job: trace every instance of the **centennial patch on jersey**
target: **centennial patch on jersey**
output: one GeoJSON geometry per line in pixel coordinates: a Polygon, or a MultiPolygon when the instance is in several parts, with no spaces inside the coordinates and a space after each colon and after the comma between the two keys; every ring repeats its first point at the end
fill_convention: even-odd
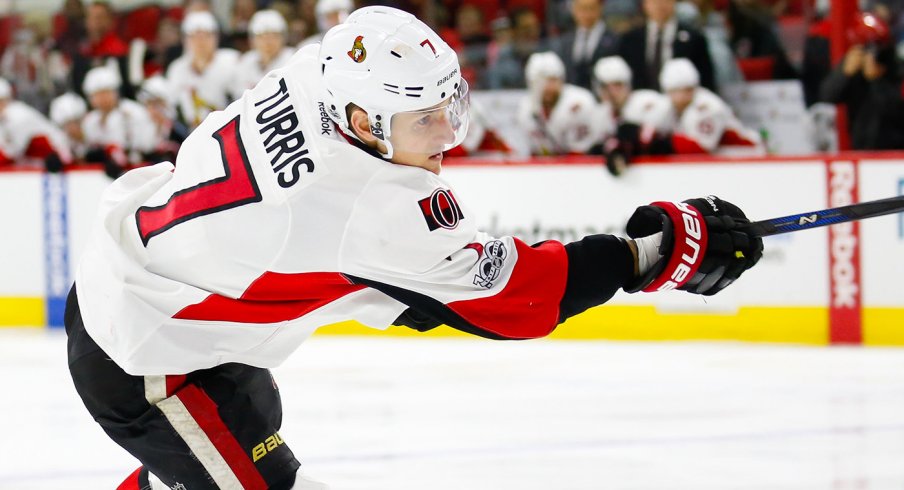
{"type": "Polygon", "coordinates": [[[363,36],[357,36],[354,41],[353,46],[351,50],[347,52],[348,55],[354,62],[359,63],[363,62],[366,58],[366,50],[363,44],[363,36]]]}
{"type": "Polygon", "coordinates": [[[441,188],[435,190],[430,197],[418,201],[422,213],[426,221],[430,231],[442,228],[451,230],[456,228],[461,220],[464,219],[461,209],[456,200],[453,194],[450,190],[441,188]]]}
{"type": "Polygon", "coordinates": [[[308,155],[310,150],[305,147],[305,136],[301,129],[297,113],[289,98],[289,93],[285,79],[281,78],[278,83],[278,89],[274,94],[254,103],[254,107],[259,109],[255,119],[258,125],[259,133],[264,136],[263,145],[267,154],[270,158],[270,164],[280,186],[284,188],[290,188],[300,181],[302,175],[301,170],[303,166],[306,173],[314,173],[315,163],[308,155]]]}
{"type": "Polygon", "coordinates": [[[474,276],[473,283],[481,287],[488,289],[492,287],[494,281],[498,278],[501,271],[503,269],[505,260],[507,256],[507,250],[503,242],[499,240],[494,240],[486,243],[483,247],[483,258],[478,265],[478,273],[474,276]]]}

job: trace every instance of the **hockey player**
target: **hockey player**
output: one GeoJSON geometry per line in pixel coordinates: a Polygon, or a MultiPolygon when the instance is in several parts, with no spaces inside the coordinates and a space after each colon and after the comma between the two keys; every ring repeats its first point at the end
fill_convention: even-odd
{"type": "Polygon", "coordinates": [[[600,141],[602,130],[596,116],[596,102],[591,92],[583,88],[565,83],[565,67],[559,56],[550,51],[532,54],[528,59],[525,69],[528,91],[519,104],[517,119],[519,126],[528,133],[531,144],[531,154],[538,155],[584,154],[600,141]]]}
{"type": "Polygon", "coordinates": [[[683,58],[667,60],[660,73],[660,85],[667,95],[668,111],[664,120],[666,128],[655,131],[641,125],[629,123],[619,125],[615,138],[606,143],[607,166],[611,169],[624,169],[632,158],[638,155],[701,154],[718,153],[743,153],[749,155],[764,154],[765,150],[758,133],[743,126],[733,114],[731,108],[717,96],[699,85],[699,74],[691,62],[683,58]]]}
{"type": "Polygon", "coordinates": [[[252,17],[249,24],[249,33],[252,49],[241,56],[236,74],[236,86],[233,91],[236,96],[241,95],[244,90],[253,88],[260,79],[267,73],[288,63],[295,50],[285,46],[287,27],[286,21],[280,13],[274,10],[262,10],[255,13],[252,17]]]}
{"type": "Polygon", "coordinates": [[[107,174],[114,178],[119,176],[126,167],[142,163],[144,154],[153,150],[157,142],[157,133],[149,114],[143,106],[129,99],[120,99],[119,92],[121,81],[116,70],[108,65],[91,69],[85,77],[83,91],[88,97],[92,110],[85,117],[82,123],[87,148],[86,160],[95,163],[102,163],[107,174]]]}
{"type": "MultiPolygon", "coordinates": [[[[632,90],[632,73],[630,68],[620,56],[611,56],[599,59],[594,66],[594,86],[600,101],[597,118],[604,129],[603,140],[603,154],[608,153],[618,146],[619,127],[623,133],[626,127],[633,129],[635,127],[650,140],[657,134],[667,134],[668,128],[670,105],[668,99],[661,93],[648,89],[632,90]]],[[[615,176],[622,175],[628,162],[624,159],[607,158],[607,168],[615,176]]]]}
{"type": "Polygon", "coordinates": [[[49,171],[59,171],[63,164],[71,162],[71,153],[64,134],[42,114],[30,106],[13,98],[11,85],[4,79],[0,77],[0,166],[10,165],[26,159],[40,159],[49,171]]]}
{"type": "Polygon", "coordinates": [[[609,299],[620,287],[630,291],[680,289],[706,295],[718,293],[758,261],[763,244],[737,226],[747,220],[737,207],[713,197],[678,203],[661,202],[639,208],[628,223],[629,239],[597,234],[567,245],[552,240],[531,246],[512,236],[494,237],[478,230],[474,213],[440,175],[444,150],[460,144],[468,128],[468,88],[454,51],[423,22],[389,6],[359,9],[325,35],[322,44],[300,50],[289,65],[271,73],[226,110],[209,115],[181,146],[176,165],[164,163],[131,171],[112,184],[103,197],[92,239],[82,258],[66,310],[70,368],[77,390],[95,421],[143,465],[118,488],[125,490],[142,488],[231,489],[321,489],[298,472],[300,464],[279,432],[282,414],[278,390],[268,369],[278,365],[320,326],[351,318],[378,329],[394,323],[424,331],[442,324],[491,339],[526,339],[547,335],[564,319],[609,299]]]}
{"type": "Polygon", "coordinates": [[[189,131],[185,124],[176,118],[176,112],[172,95],[172,91],[166,79],[158,75],[144,81],[138,93],[138,100],[147,111],[156,129],[154,138],[155,146],[148,152],[144,154],[145,160],[152,163],[174,160],[181,144],[188,135],[189,131]]]}
{"type": "Polygon", "coordinates": [[[618,56],[603,57],[594,65],[594,85],[598,96],[601,102],[600,107],[603,119],[608,122],[607,126],[614,127],[624,122],[650,126],[655,130],[660,131],[665,130],[669,107],[668,101],[661,93],[647,89],[632,90],[632,73],[630,68],[624,60],[618,56]]]}
{"type": "Polygon", "coordinates": [[[227,104],[233,100],[239,53],[232,49],[217,49],[219,27],[212,13],[205,11],[198,11],[187,14],[182,24],[182,31],[185,39],[186,53],[174,61],[167,70],[166,77],[174,92],[182,121],[192,130],[211,112],[225,108],[227,104]]]}
{"type": "Polygon", "coordinates": [[[84,100],[76,94],[70,92],[59,96],[50,103],[50,120],[63,131],[74,162],[84,161],[86,156],[87,148],[82,122],[87,112],[87,106],[84,100]]]}
{"type": "Polygon", "coordinates": [[[746,149],[746,154],[761,154],[766,153],[759,133],[747,128],[735,117],[730,107],[719,97],[707,89],[700,86],[700,78],[696,68],[688,59],[678,58],[665,63],[660,74],[660,85],[671,101],[670,122],[672,126],[671,153],[683,154],[690,153],[724,153],[736,149],[746,149]]]}

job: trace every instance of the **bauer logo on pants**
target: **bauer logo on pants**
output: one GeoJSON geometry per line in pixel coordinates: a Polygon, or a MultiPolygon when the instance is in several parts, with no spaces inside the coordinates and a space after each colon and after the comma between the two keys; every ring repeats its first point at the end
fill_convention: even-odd
{"type": "Polygon", "coordinates": [[[451,230],[456,228],[460,220],[464,219],[461,209],[451,191],[447,189],[436,189],[429,198],[421,199],[418,203],[430,231],[442,228],[451,230]]]}

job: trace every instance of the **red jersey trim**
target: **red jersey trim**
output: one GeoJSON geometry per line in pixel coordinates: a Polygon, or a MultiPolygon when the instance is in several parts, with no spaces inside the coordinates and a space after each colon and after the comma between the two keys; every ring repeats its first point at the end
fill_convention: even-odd
{"type": "Polygon", "coordinates": [[[353,284],[342,274],[334,272],[321,272],[290,274],[266,272],[252,283],[239,299],[234,299],[216,294],[212,294],[199,303],[187,306],[174,315],[175,319],[232,322],[255,324],[265,324],[291,320],[299,318],[310,312],[349,294],[365,288],[366,286],[353,284]]]}
{"type": "Polygon", "coordinates": [[[555,241],[548,241],[532,247],[515,238],[517,261],[509,281],[501,291],[492,296],[448,303],[447,307],[476,327],[510,339],[526,339],[546,336],[555,329],[558,323],[560,303],[564,295],[567,281],[568,259],[564,245],[555,241]]]}

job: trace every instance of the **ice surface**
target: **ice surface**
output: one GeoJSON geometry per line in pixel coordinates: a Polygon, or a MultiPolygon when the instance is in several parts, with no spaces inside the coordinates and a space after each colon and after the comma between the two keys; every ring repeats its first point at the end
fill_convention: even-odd
{"type": "MultiPolygon", "coordinates": [[[[274,374],[282,391],[285,414],[282,434],[311,476],[331,484],[333,490],[418,490],[751,489],[904,490],[904,349],[803,347],[718,343],[624,343],[547,341],[507,342],[369,337],[314,337],[274,374]]],[[[80,403],[66,371],[65,337],[59,332],[0,330],[0,490],[64,489],[81,490],[113,489],[138,463],[105,436],[80,403]]]]}

